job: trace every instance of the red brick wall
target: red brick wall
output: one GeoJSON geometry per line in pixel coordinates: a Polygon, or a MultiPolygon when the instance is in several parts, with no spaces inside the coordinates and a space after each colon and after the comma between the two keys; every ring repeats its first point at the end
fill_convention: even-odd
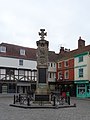
{"type": "Polygon", "coordinates": [[[74,80],[74,59],[70,59],[69,62],[69,80],[74,80]]]}
{"type": "Polygon", "coordinates": [[[69,59],[68,62],[69,66],[67,67],[64,66],[64,61],[59,62],[62,63],[62,67],[60,68],[58,68],[58,63],[57,66],[56,79],[59,79],[58,73],[61,71],[62,71],[63,79],[65,79],[64,76],[66,70],[70,71],[69,72],[69,79],[67,80],[74,80],[74,59],[69,59]]]}

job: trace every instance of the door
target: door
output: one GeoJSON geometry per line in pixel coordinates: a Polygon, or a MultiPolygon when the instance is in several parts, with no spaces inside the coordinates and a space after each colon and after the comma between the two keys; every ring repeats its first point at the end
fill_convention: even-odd
{"type": "Polygon", "coordinates": [[[85,84],[77,84],[77,97],[84,98],[86,97],[86,88],[85,84]]]}

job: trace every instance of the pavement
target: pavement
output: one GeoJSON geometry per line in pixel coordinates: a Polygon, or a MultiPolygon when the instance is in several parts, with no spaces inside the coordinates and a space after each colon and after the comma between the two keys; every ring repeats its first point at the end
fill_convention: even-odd
{"type": "Polygon", "coordinates": [[[71,97],[71,99],[78,100],[83,100],[90,101],[90,98],[83,98],[71,97]]]}
{"type": "Polygon", "coordinates": [[[14,107],[11,107],[10,104],[13,103],[13,99],[12,95],[11,97],[7,97],[3,96],[5,97],[0,97],[0,120],[37,120],[35,119],[40,120],[49,120],[47,119],[52,120],[90,120],[90,99],[86,100],[88,99],[78,99],[73,97],[73,99],[71,96],[71,101],[72,103],[76,103],[77,106],[75,107],[64,108],[58,109],[42,109],[44,108],[40,109],[36,108],[37,109],[26,109],[14,107]]]}

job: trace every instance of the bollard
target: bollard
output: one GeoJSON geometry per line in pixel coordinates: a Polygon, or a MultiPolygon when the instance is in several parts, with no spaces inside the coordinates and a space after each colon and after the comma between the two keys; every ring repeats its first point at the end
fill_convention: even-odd
{"type": "Polygon", "coordinates": [[[15,104],[15,94],[14,96],[14,100],[13,104],[15,104]]]}
{"type": "Polygon", "coordinates": [[[19,104],[21,101],[21,97],[19,93],[19,104]]]}
{"type": "Polygon", "coordinates": [[[54,94],[53,99],[53,106],[57,105],[56,104],[55,100],[56,102],[56,96],[54,94]]]}
{"type": "Polygon", "coordinates": [[[67,103],[67,95],[65,98],[65,102],[67,103]]]}
{"type": "Polygon", "coordinates": [[[27,98],[27,106],[30,106],[29,95],[27,98]]]}
{"type": "Polygon", "coordinates": [[[70,106],[70,96],[68,96],[68,103],[70,106]]]}
{"type": "Polygon", "coordinates": [[[68,92],[66,94],[67,98],[67,102],[70,106],[70,93],[68,92]]]}

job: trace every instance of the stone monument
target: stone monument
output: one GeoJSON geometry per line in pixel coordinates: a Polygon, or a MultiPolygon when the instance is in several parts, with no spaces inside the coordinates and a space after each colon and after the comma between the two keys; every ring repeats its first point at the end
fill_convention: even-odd
{"type": "Polygon", "coordinates": [[[41,39],[40,40],[36,42],[37,46],[37,83],[36,94],[40,94],[45,95],[43,94],[48,94],[49,90],[48,92],[49,88],[48,90],[48,50],[49,42],[45,40],[45,36],[48,34],[45,32],[45,29],[40,29],[41,33],[40,31],[39,34],[41,37],[40,36],[41,39]]]}
{"type": "Polygon", "coordinates": [[[36,90],[35,94],[32,92],[25,94],[14,95],[14,99],[13,104],[10,104],[10,106],[25,108],[59,108],[63,106],[63,107],[63,108],[66,107],[76,107],[76,104],[72,105],[70,105],[70,100],[70,98],[67,99],[68,102],[67,102],[69,105],[68,106],[66,105],[61,104],[65,102],[61,100],[63,99],[60,99],[60,95],[59,97],[58,95],[54,93],[52,95],[49,91],[48,82],[48,50],[49,42],[45,40],[45,36],[48,34],[45,32],[45,29],[40,29],[41,33],[40,31],[39,34],[41,39],[40,40],[36,42],[37,46],[37,83],[36,90]],[[57,100],[59,104],[56,104],[57,100]],[[51,99],[52,98],[54,99],[51,99]],[[40,104],[37,104],[38,103],[40,104]]]}

